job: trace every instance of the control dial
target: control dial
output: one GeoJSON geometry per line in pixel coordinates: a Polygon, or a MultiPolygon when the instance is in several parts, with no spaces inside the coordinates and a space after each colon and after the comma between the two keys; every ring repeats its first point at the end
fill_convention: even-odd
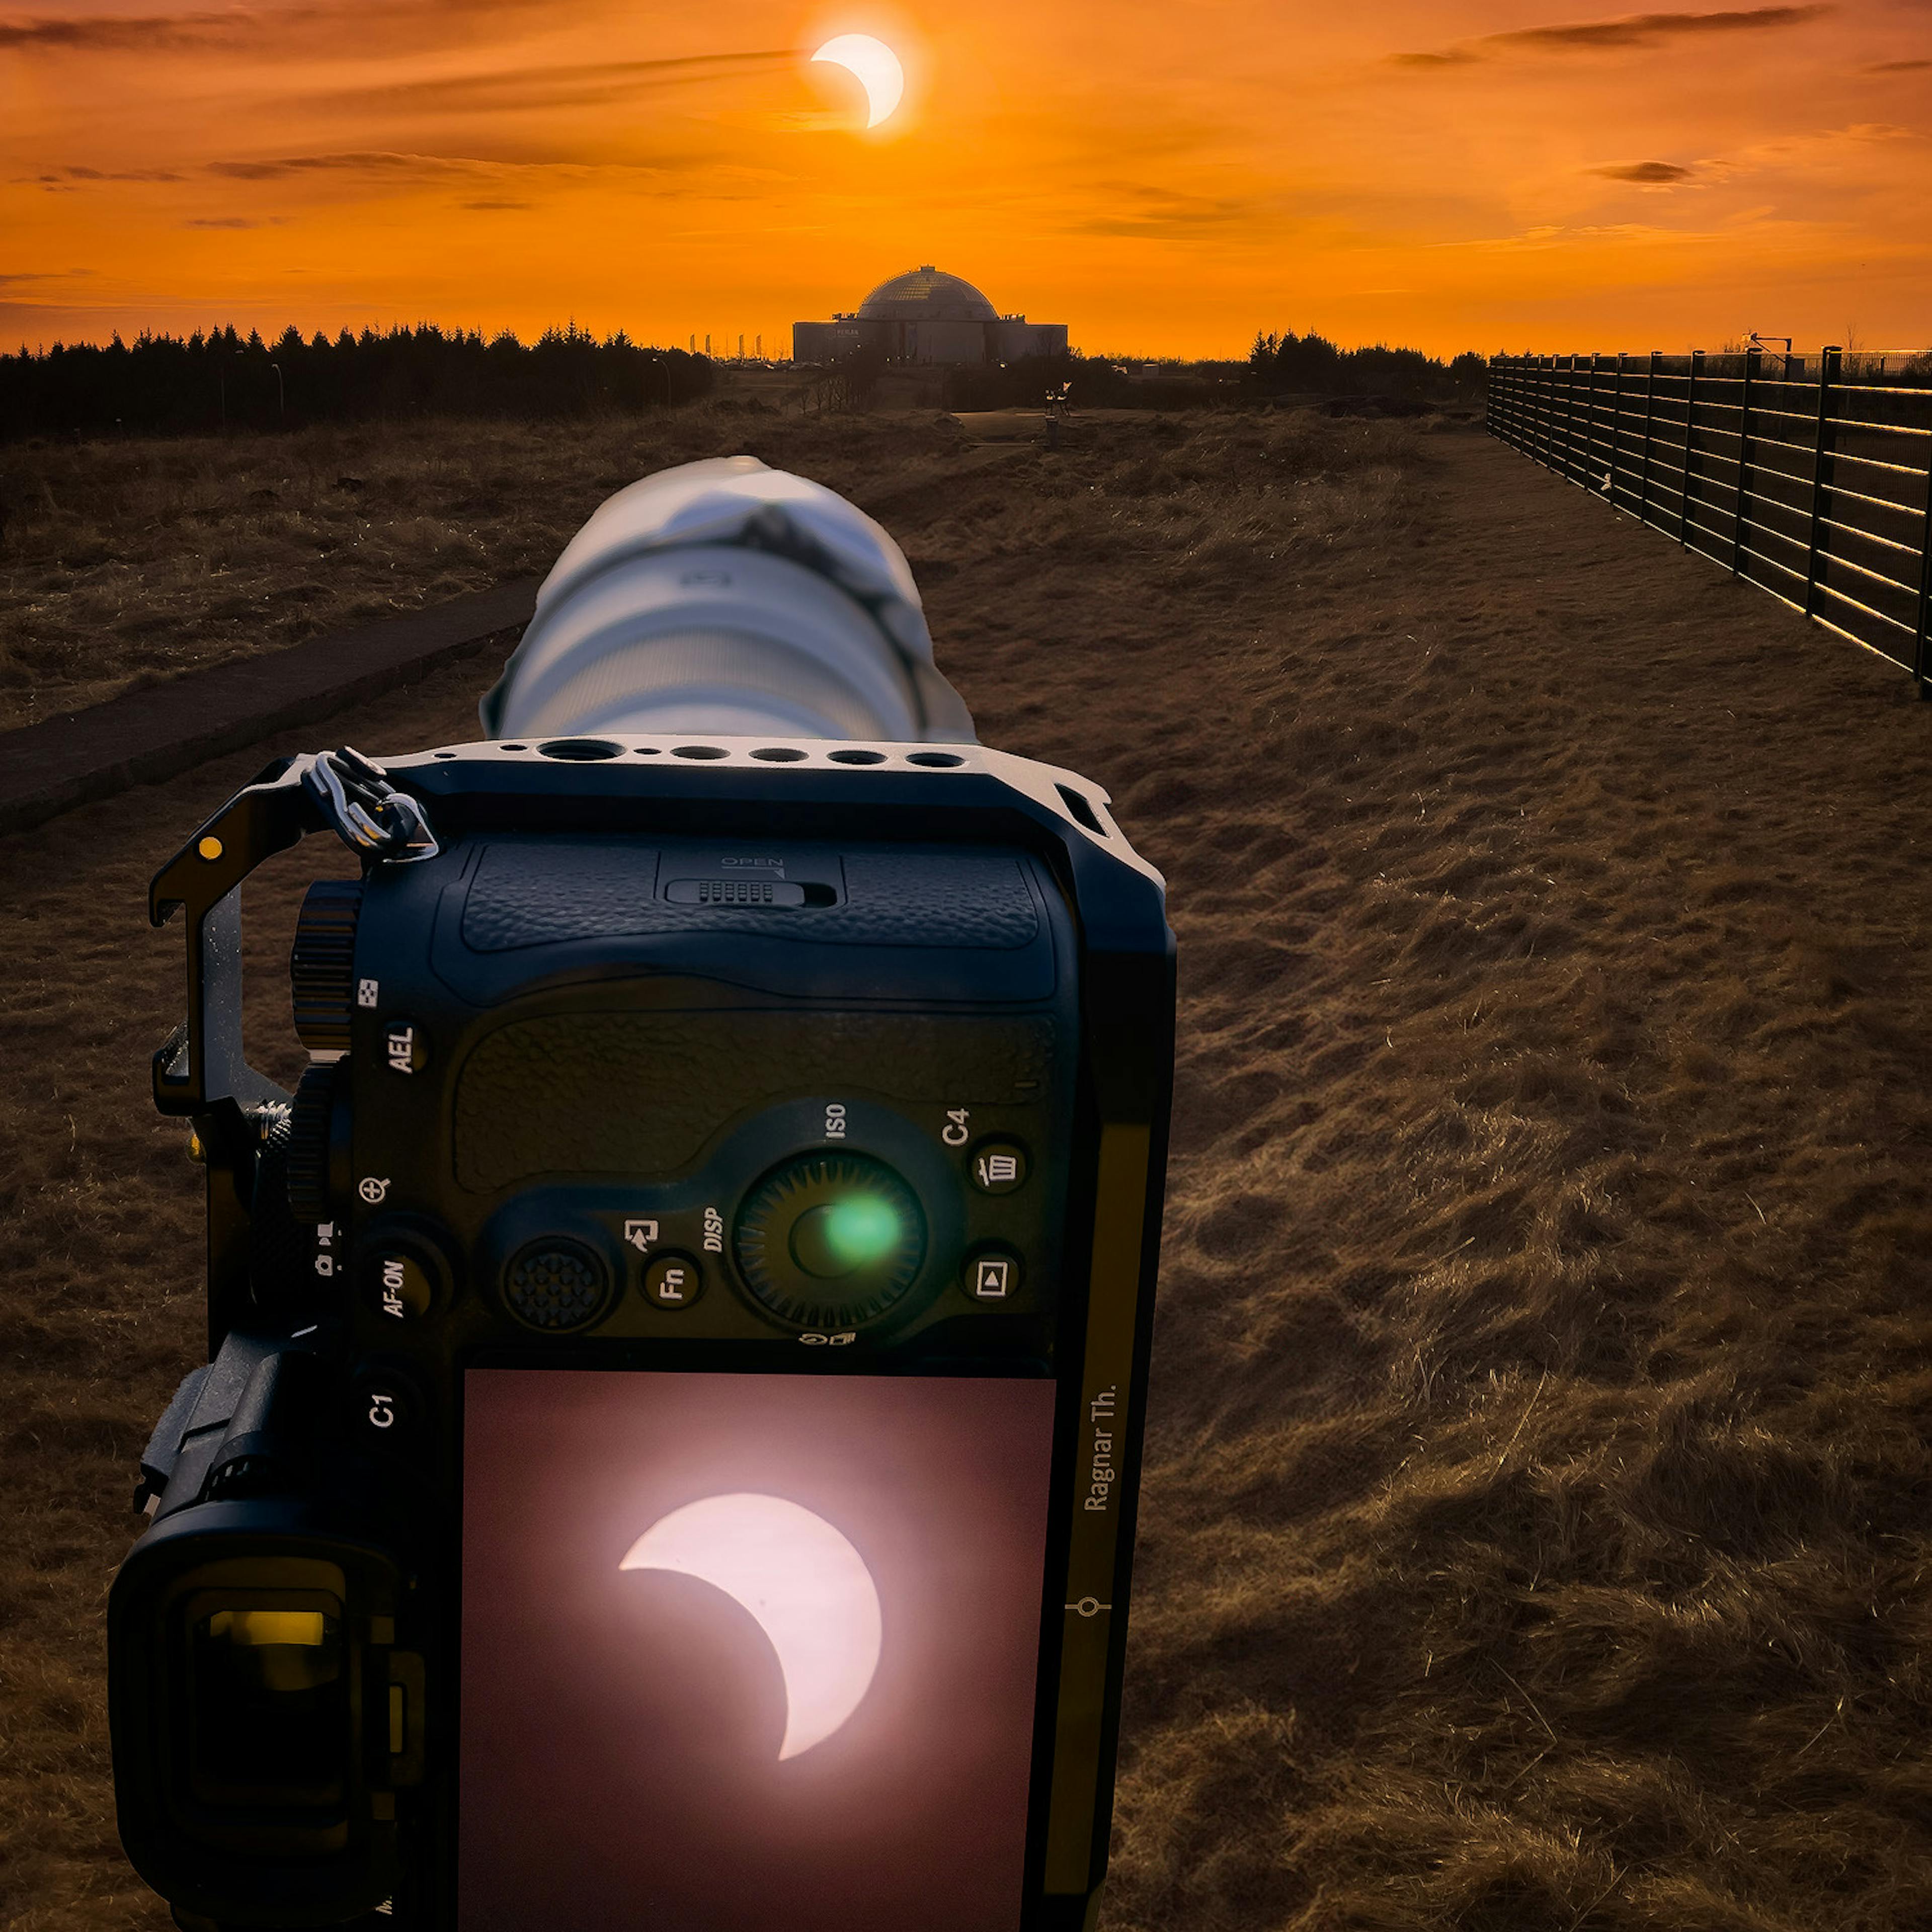
{"type": "Polygon", "coordinates": [[[887,1313],[909,1291],[926,1257],[926,1220],[916,1195],[902,1177],[881,1162],[856,1154],[826,1152],[798,1156],[769,1172],[748,1194],[736,1220],[733,1244],[740,1273],[757,1300],[780,1319],[808,1329],[854,1328],[887,1313]]]}
{"type": "Polygon", "coordinates": [[[295,1030],[311,1053],[347,1052],[353,1005],[353,956],[356,926],[364,891],[360,880],[320,880],[310,885],[298,920],[290,961],[295,1030]]]}
{"type": "Polygon", "coordinates": [[[304,1071],[292,1099],[283,1156],[288,1209],[296,1222],[314,1226],[330,1219],[330,1172],[338,1064],[315,1063],[304,1071]]]}

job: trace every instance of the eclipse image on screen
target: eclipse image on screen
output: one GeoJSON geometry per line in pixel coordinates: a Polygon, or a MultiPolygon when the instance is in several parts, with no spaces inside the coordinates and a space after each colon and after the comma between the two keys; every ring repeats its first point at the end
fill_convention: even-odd
{"type": "Polygon", "coordinates": [[[458,1922],[468,1932],[543,1925],[561,1932],[1013,1932],[1018,1922],[1041,1607],[1053,1388],[1044,1381],[486,1370],[466,1376],[458,1922]]]}

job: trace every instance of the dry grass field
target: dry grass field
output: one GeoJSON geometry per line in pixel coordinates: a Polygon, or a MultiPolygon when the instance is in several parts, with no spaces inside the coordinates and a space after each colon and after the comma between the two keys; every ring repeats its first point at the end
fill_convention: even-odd
{"type": "Polygon", "coordinates": [[[76,709],[157,680],[422,607],[510,578],[542,574],[592,508],[614,490],[656,468],[745,446],[852,494],[869,490],[889,507],[896,493],[937,475],[968,441],[956,422],[935,413],[880,419],[861,453],[843,418],[804,418],[754,392],[670,413],[536,427],[494,424],[322,427],[283,436],[0,446],[0,730],[76,709]]]}
{"type": "MultiPolygon", "coordinates": [[[[194,545],[261,600],[306,581],[387,605],[538,568],[602,494],[654,462],[747,448],[878,501],[920,570],[940,656],[992,743],[1090,772],[1167,880],[1180,949],[1180,1061],[1108,1932],[1900,1932],[1932,1925],[1932,986],[1923,814],[1932,724],[1906,679],[1475,434],[1227,416],[1094,425],[1053,454],[1022,446],[986,469],[931,418],[795,424],[711,412],[643,434],[434,431],[313,463],[318,504],[339,461],[397,508],[378,568],[330,560],[202,476],[194,545]]],[[[140,1443],[200,1339],[195,1172],[146,1100],[147,1055],[176,1016],[179,938],[146,927],[148,874],[271,750],[350,741],[374,754],[472,737],[483,667],[466,664],[367,709],[3,841],[8,1027],[0,1117],[9,1156],[0,1252],[0,1425],[10,1527],[0,1559],[0,1923],[16,1932],[164,1926],[116,1846],[103,1712],[100,1618],[140,1443]]],[[[94,692],[128,672],[139,635],[177,639],[135,674],[190,662],[221,596],[157,530],[163,494],[107,449],[62,453],[52,490],[89,512],[102,578],[14,562],[8,663],[94,692]],[[115,602],[160,628],[103,644],[98,622],[115,602]]],[[[250,905],[259,1063],[290,1067],[283,958],[302,878],[339,857],[286,854],[250,905]]],[[[267,444],[228,457],[252,489],[285,454],[267,444]]]]}

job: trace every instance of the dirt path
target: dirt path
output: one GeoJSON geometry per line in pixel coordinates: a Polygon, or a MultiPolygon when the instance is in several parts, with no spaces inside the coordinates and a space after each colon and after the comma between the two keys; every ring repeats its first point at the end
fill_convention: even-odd
{"type": "MultiPolygon", "coordinates": [[[[1197,515],[1188,439],[1066,452],[920,508],[910,530],[944,662],[992,742],[1090,772],[1168,880],[1182,958],[1181,1058],[1121,1794],[1106,1924],[1115,1932],[1766,1932],[1932,1923],[1932,986],[1921,806],[1932,772],[1932,716],[1904,676],[1476,434],[1425,437],[1426,462],[1305,482],[1281,449],[1219,455],[1230,521],[1197,515]]],[[[1,1127],[16,1154],[0,1252],[0,1403],[14,1531],[0,1564],[0,1922],[20,1932],[165,1924],[115,1849],[100,1686],[99,1621],[136,1450],[200,1336],[194,1172],[146,1101],[146,1056],[174,1016],[177,938],[142,922],[146,875],[266,747],[4,841],[10,1022],[1,1127]]],[[[375,752],[470,736],[478,672],[466,666],[329,730],[375,752]]],[[[272,978],[304,870],[338,868],[325,854],[289,860],[251,910],[254,964],[272,978]]],[[[289,1070],[284,1017],[262,1014],[257,1061],[289,1070]]]]}

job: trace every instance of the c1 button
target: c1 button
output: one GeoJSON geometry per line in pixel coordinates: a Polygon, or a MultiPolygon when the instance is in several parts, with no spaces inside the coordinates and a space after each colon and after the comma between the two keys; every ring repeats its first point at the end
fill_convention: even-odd
{"type": "Polygon", "coordinates": [[[981,1301],[1007,1300],[1016,1296],[1022,1283],[1022,1266],[1019,1258],[1009,1250],[983,1250],[968,1257],[962,1286],[970,1296],[981,1301]]]}
{"type": "Polygon", "coordinates": [[[1028,1175],[1026,1151],[1018,1143],[1007,1139],[985,1142],[976,1150],[970,1165],[974,1185],[982,1193],[997,1196],[1010,1193],[1023,1184],[1028,1175]]]}
{"type": "Polygon", "coordinates": [[[382,1023],[379,1031],[381,1061],[386,1071],[407,1076],[423,1072],[430,1063],[428,1042],[422,1027],[406,1018],[396,1018],[382,1023]]]}
{"type": "Polygon", "coordinates": [[[406,1326],[428,1314],[434,1304],[436,1292],[434,1280],[420,1260],[410,1251],[399,1246],[388,1246],[376,1250],[365,1264],[364,1283],[366,1300],[373,1313],[406,1326]]]}
{"type": "Polygon", "coordinates": [[[358,1379],[352,1394],[352,1416],[358,1427],[370,1440],[396,1443],[405,1438],[418,1419],[412,1390],[400,1378],[372,1372],[358,1379]]]}
{"type": "Polygon", "coordinates": [[[642,1279],[642,1291],[646,1299],[659,1307],[678,1310],[694,1303],[703,1292],[704,1279],[701,1265],[688,1256],[674,1252],[659,1255],[645,1269],[642,1279]]]}

